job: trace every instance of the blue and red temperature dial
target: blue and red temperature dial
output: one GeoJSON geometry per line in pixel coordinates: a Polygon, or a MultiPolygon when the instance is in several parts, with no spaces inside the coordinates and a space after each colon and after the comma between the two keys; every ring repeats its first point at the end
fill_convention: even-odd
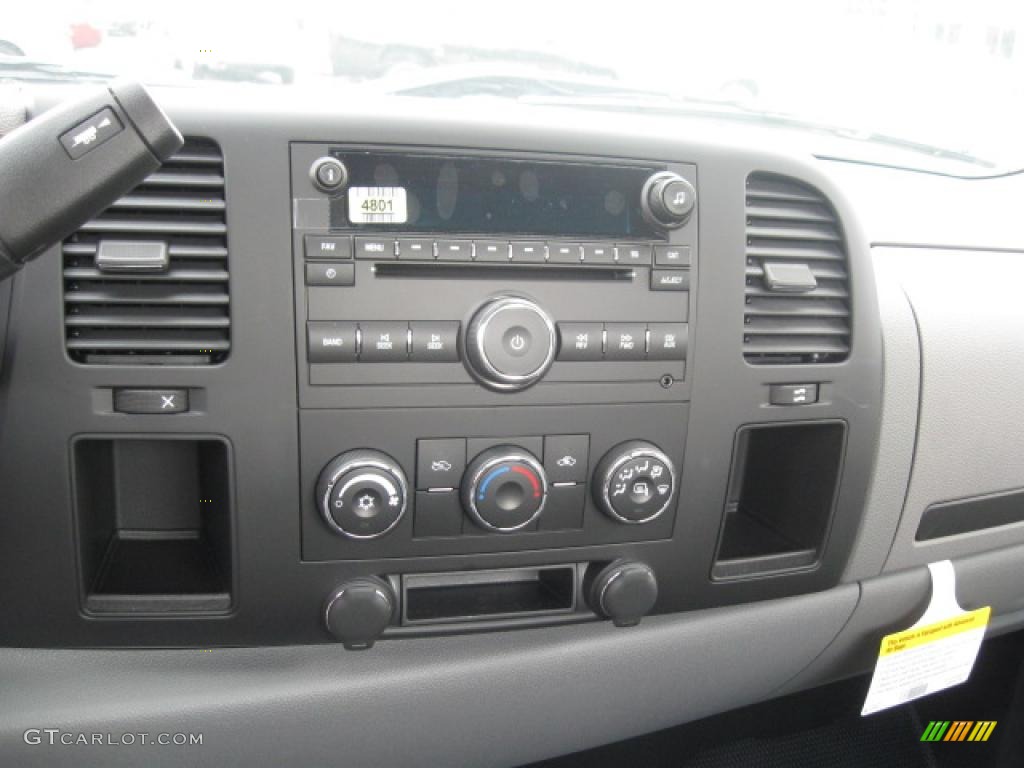
{"type": "Polygon", "coordinates": [[[524,529],[536,520],[543,510],[547,495],[547,480],[542,465],[533,455],[518,446],[506,445],[484,451],[471,462],[464,476],[462,492],[464,506],[476,523],[488,531],[509,532],[524,529]]]}

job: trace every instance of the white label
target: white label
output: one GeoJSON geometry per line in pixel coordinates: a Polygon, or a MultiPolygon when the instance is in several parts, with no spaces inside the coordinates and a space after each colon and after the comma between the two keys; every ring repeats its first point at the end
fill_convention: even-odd
{"type": "Polygon", "coordinates": [[[932,580],[932,596],[928,607],[920,619],[908,629],[883,637],[876,666],[862,712],[866,715],[908,702],[959,684],[968,679],[980,648],[991,611],[989,606],[965,613],[960,607],[955,597],[955,573],[951,562],[946,560],[928,565],[932,580]]]}
{"type": "Polygon", "coordinates": [[[407,222],[407,200],[406,189],[401,187],[351,187],[348,193],[348,211],[349,219],[352,224],[402,224],[407,222]]]}

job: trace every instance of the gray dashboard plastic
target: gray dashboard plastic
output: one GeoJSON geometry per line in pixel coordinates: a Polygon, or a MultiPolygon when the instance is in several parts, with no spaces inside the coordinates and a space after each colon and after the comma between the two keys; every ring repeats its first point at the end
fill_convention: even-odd
{"type": "MultiPolygon", "coordinates": [[[[0,650],[0,763],[23,765],[136,765],[145,756],[146,764],[245,765],[513,765],[604,743],[719,712],[862,670],[883,631],[912,622],[928,598],[928,578],[921,563],[1024,541],[1024,527],[959,537],[922,548],[912,544],[918,516],[931,501],[1024,486],[1019,448],[1024,416],[1014,399],[1024,372],[1019,340],[1024,311],[1010,292],[1021,284],[1021,254],[875,248],[885,348],[884,424],[868,510],[842,586],[803,596],[655,618],[628,632],[599,623],[504,633],[382,642],[370,653],[350,653],[331,645],[201,650],[0,650]],[[24,743],[27,728],[55,728],[76,733],[203,732],[204,745],[196,747],[51,747],[24,743]],[[974,454],[948,456],[951,439],[971,444],[974,454]],[[913,568],[853,584],[887,569],[913,568]],[[910,475],[910,454],[916,441],[919,455],[910,475]],[[924,396],[918,425],[918,389],[924,396]]],[[[1020,199],[1021,180],[962,181],[835,163],[825,165],[874,244],[1022,248],[1017,213],[1005,204],[1020,199]],[[972,191],[967,218],[956,207],[972,191]],[[928,204],[905,205],[922,189],[928,204]],[[986,207],[986,194],[1005,203],[986,207]]],[[[1020,566],[1024,550],[1017,546],[957,561],[962,606],[993,603],[1001,629],[1018,625],[1024,613],[1020,566]]],[[[230,380],[275,404],[263,417],[284,450],[297,451],[293,404],[274,401],[274,393],[294,386],[293,367],[269,368],[261,380],[230,380]]],[[[239,335],[238,354],[258,354],[263,344],[291,345],[290,301],[249,317],[249,335],[239,335]]],[[[287,253],[287,244],[259,221],[239,245],[258,255],[261,248],[287,253]]],[[[287,258],[262,272],[241,270],[233,278],[239,291],[265,280],[289,281],[287,258]]],[[[267,498],[242,495],[241,506],[275,505],[286,510],[294,501],[282,487],[267,498]]],[[[27,308],[24,319],[60,336],[47,307],[27,308]]],[[[250,574],[256,594],[280,589],[272,574],[250,574]]],[[[26,277],[56,285],[59,270],[55,262],[26,277]]],[[[286,103],[266,121],[280,128],[297,119],[286,103]]],[[[252,169],[255,180],[270,190],[279,166],[252,169]]],[[[408,142],[424,139],[410,120],[394,128],[408,142]]],[[[256,467],[275,466],[276,451],[259,448],[256,467]]],[[[178,376],[183,384],[203,387],[203,380],[187,370],[178,376]]],[[[231,409],[234,388],[214,392],[231,409]]],[[[656,125],[640,138],[661,146],[656,125]]],[[[241,130],[243,119],[224,110],[224,120],[241,130]]],[[[62,457],[41,450],[35,460],[59,462],[62,457]]],[[[64,608],[59,599],[40,595],[43,606],[64,608]]],[[[613,137],[619,120],[609,118],[602,130],[613,137]]],[[[258,429],[235,436],[260,444],[258,429]]],[[[19,500],[26,508],[45,509],[43,501],[19,500]]],[[[280,524],[253,546],[282,534],[280,524]]],[[[504,138],[493,126],[483,141],[504,138]]],[[[188,93],[174,99],[221,98],[188,93]]],[[[713,135],[687,137],[715,145],[713,135]]],[[[95,386],[109,383],[90,371],[95,386]]],[[[754,133],[763,148],[772,139],[754,133]]]]}
{"type": "Polygon", "coordinates": [[[1024,254],[932,249],[876,248],[876,258],[893,271],[913,307],[922,349],[921,392],[916,452],[905,506],[885,570],[892,570],[1024,542],[1024,524],[1014,524],[923,542],[914,541],[923,510],[935,503],[1024,488],[1024,399],[1019,395],[1024,378],[1024,355],[1020,344],[1024,334],[1024,305],[1020,300],[1019,286],[1024,282],[1024,254]]]}
{"type": "Polygon", "coordinates": [[[54,651],[0,649],[0,752],[4,763],[22,765],[137,765],[144,754],[147,765],[263,765],[430,766],[438,765],[511,766],[620,739],[768,698],[830,643],[855,610],[859,589],[846,584],[829,591],[746,606],[651,618],[636,628],[620,631],[607,623],[439,639],[384,641],[369,652],[347,652],[337,646],[278,647],[266,649],[54,651]],[[203,733],[203,746],[159,747],[28,745],[22,735],[29,728],[57,728],[69,733],[203,733]]]}
{"type": "Polygon", "coordinates": [[[844,575],[844,580],[851,581],[877,575],[883,569],[906,498],[917,433],[917,406],[919,399],[921,366],[919,341],[912,309],[892,265],[877,251],[872,252],[882,329],[884,362],[882,416],[875,466],[858,537],[844,575]]]}

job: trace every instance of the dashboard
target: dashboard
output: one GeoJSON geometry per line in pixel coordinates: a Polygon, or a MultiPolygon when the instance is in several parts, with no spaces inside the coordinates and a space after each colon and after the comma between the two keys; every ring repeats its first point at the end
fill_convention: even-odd
{"type": "MultiPolygon", "coordinates": [[[[167,91],[157,97],[186,138],[185,147],[142,184],[0,289],[0,592],[8,619],[0,625],[0,658],[24,711],[5,712],[6,732],[60,708],[69,689],[108,703],[88,717],[92,726],[156,717],[162,705],[144,692],[159,684],[193,709],[179,721],[218,723],[236,755],[284,755],[259,729],[287,702],[310,735],[334,723],[331,745],[361,733],[350,761],[513,765],[626,737],[868,670],[878,636],[916,619],[929,597],[928,561],[954,559],[963,607],[993,605],[995,632],[1024,624],[1022,488],[1019,335],[1024,319],[1016,299],[1024,232],[1004,202],[1023,189],[1020,177],[967,180],[821,158],[765,131],[716,133],[680,121],[507,106],[492,114],[410,100],[341,108],[296,93],[270,105],[238,92],[227,109],[210,93],[167,91]],[[586,698],[600,703],[571,734],[545,716],[586,698]],[[514,717],[533,740],[486,725],[514,717]]],[[[61,93],[40,88],[40,110],[61,93]]]]}

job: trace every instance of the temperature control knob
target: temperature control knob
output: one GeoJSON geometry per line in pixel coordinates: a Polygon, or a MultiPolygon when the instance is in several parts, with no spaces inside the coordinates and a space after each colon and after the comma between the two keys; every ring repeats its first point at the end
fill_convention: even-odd
{"type": "Polygon", "coordinates": [[[607,514],[620,523],[637,524],[653,521],[669,508],[675,489],[675,476],[671,461],[661,450],[651,443],[636,440],[620,444],[607,453],[597,465],[593,490],[596,504],[607,514]]]}
{"type": "Polygon", "coordinates": [[[512,532],[526,527],[541,514],[547,497],[548,485],[543,466],[528,452],[511,444],[483,451],[470,463],[465,473],[461,491],[464,508],[479,525],[488,530],[498,532],[512,532]]]}
{"type": "Polygon", "coordinates": [[[671,172],[661,172],[653,175],[646,182],[642,192],[641,210],[650,223],[663,228],[672,229],[683,226],[689,218],[696,204],[696,192],[691,183],[678,174],[671,172]]]}
{"type": "Polygon", "coordinates": [[[483,306],[472,319],[467,329],[466,346],[467,360],[474,375],[491,388],[507,391],[524,389],[539,380],[551,366],[556,352],[556,335],[554,323],[545,311],[528,299],[506,296],[492,300],[483,306]]]}
{"type": "Polygon", "coordinates": [[[408,493],[407,481],[401,467],[392,458],[381,452],[362,449],[343,453],[331,461],[320,474],[316,490],[317,505],[327,525],[338,533],[354,539],[371,539],[384,535],[396,526],[406,510],[408,493]]]}

